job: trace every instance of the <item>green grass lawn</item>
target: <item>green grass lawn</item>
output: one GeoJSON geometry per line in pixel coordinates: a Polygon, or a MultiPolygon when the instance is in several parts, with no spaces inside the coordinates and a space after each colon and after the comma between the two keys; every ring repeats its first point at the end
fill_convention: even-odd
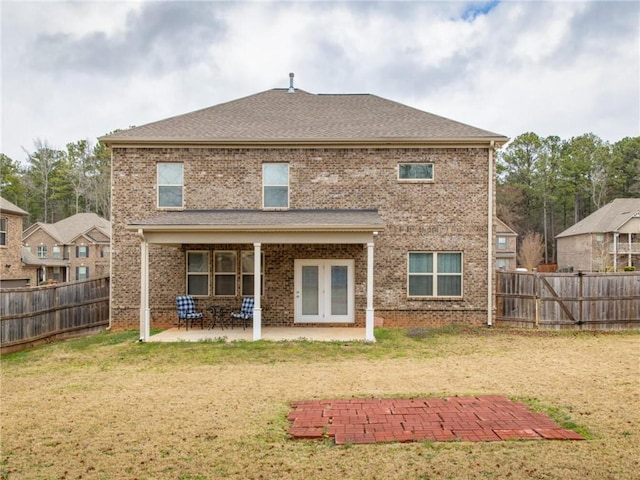
{"type": "Polygon", "coordinates": [[[208,479],[227,478],[260,479],[395,479],[450,478],[613,479],[640,478],[639,373],[640,333],[541,332],[452,326],[440,329],[376,329],[377,342],[264,342],[138,343],[138,332],[106,333],[1,356],[1,436],[0,479],[208,479]],[[585,442],[534,441],[475,443],[460,442],[358,445],[335,446],[332,441],[292,441],[287,434],[291,400],[364,397],[479,395],[498,394],[521,400],[588,438],[585,442]]]}

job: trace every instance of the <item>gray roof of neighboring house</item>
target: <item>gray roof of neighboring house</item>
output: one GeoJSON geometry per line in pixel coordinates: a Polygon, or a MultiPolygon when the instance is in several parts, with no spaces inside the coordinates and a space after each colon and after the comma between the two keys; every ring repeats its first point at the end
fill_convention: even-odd
{"type": "Polygon", "coordinates": [[[86,234],[96,227],[108,237],[110,237],[111,226],[110,222],[94,213],[79,213],[66,218],[55,223],[50,224],[39,222],[26,229],[23,236],[23,241],[39,228],[43,229],[47,233],[58,242],[62,244],[69,244],[79,236],[86,234]]]}
{"type": "Polygon", "coordinates": [[[640,198],[623,198],[616,199],[556,236],[558,238],[591,233],[600,233],[615,232],[630,219],[635,216],[640,216],[640,198]]]}
{"type": "Polygon", "coordinates": [[[24,216],[29,215],[26,211],[17,206],[11,202],[10,202],[2,197],[0,197],[0,211],[24,216]]]}
{"type": "Polygon", "coordinates": [[[146,227],[201,227],[214,229],[245,230],[275,229],[284,228],[288,230],[296,227],[307,230],[314,229],[351,228],[384,229],[384,222],[376,210],[298,210],[276,211],[246,210],[188,210],[184,211],[167,212],[159,216],[132,222],[129,227],[133,228],[137,226],[146,227]]]}
{"type": "Polygon", "coordinates": [[[62,259],[40,258],[32,252],[29,247],[23,246],[22,249],[22,260],[26,265],[39,266],[66,266],[70,265],[70,261],[62,259]]]}
{"type": "Polygon", "coordinates": [[[355,142],[364,140],[381,142],[400,141],[495,141],[500,144],[509,140],[502,135],[484,130],[426,112],[370,94],[312,94],[299,89],[289,94],[286,89],[274,89],[207,108],[104,136],[99,139],[108,145],[142,142],[168,143],[266,143],[355,142]]]}

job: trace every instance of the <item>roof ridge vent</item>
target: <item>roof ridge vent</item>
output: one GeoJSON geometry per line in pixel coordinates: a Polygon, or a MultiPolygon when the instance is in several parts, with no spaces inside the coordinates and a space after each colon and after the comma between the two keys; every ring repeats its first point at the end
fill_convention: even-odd
{"type": "Polygon", "coordinates": [[[295,93],[294,82],[294,73],[292,72],[293,73],[289,73],[290,84],[289,86],[288,93],[295,93]]]}

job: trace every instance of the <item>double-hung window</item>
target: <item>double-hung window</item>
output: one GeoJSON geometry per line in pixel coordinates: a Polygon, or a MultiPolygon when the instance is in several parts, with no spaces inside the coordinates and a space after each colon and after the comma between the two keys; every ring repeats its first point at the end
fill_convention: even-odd
{"type": "Polygon", "coordinates": [[[263,166],[263,208],[268,209],[272,208],[276,209],[289,207],[289,165],[285,163],[265,163],[263,166]]]}
{"type": "Polygon", "coordinates": [[[89,255],[88,246],[84,245],[78,245],[80,246],[76,246],[76,258],[88,258],[89,255]]]}
{"type": "Polygon", "coordinates": [[[237,256],[236,251],[216,251],[214,254],[214,296],[235,296],[236,294],[237,256]]]}
{"type": "Polygon", "coordinates": [[[60,259],[61,257],[61,247],[57,245],[54,245],[52,248],[52,257],[55,259],[60,259]]]}
{"type": "MultiPolygon", "coordinates": [[[[254,296],[254,291],[255,255],[254,251],[241,251],[241,284],[242,296],[254,296]]],[[[264,255],[261,253],[261,294],[264,295],[264,255]]]]}
{"type": "Polygon", "coordinates": [[[41,246],[37,246],[37,257],[40,258],[47,258],[47,246],[45,245],[39,245],[41,246]]]}
{"type": "Polygon", "coordinates": [[[187,259],[187,269],[186,273],[187,277],[187,295],[196,296],[209,296],[209,270],[210,266],[209,257],[209,251],[186,251],[187,259]]]}
{"type": "Polygon", "coordinates": [[[409,252],[408,257],[408,297],[462,297],[462,253],[458,252],[409,252]]]}
{"type": "Polygon", "coordinates": [[[7,244],[7,218],[3,217],[1,218],[0,219],[0,245],[2,246],[6,246],[7,244]]]}
{"type": "Polygon", "coordinates": [[[157,204],[159,208],[182,208],[183,204],[183,163],[157,163],[157,204]]]}
{"type": "Polygon", "coordinates": [[[498,236],[497,239],[497,248],[501,250],[503,250],[507,248],[507,237],[503,236],[498,236]]]}
{"type": "Polygon", "coordinates": [[[398,180],[411,181],[432,181],[434,177],[434,165],[431,163],[400,163],[398,166],[398,180]]]}
{"type": "Polygon", "coordinates": [[[89,277],[89,267],[85,266],[77,266],[76,269],[76,280],[81,280],[88,279],[89,277]]]}

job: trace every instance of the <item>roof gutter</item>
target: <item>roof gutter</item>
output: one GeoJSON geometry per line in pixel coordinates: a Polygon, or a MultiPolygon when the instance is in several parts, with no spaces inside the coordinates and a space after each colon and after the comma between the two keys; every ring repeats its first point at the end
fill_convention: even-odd
{"type": "Polygon", "coordinates": [[[109,148],[171,148],[194,147],[253,148],[282,148],[286,147],[307,148],[377,147],[382,148],[408,147],[412,146],[433,148],[459,146],[485,148],[493,146],[497,148],[503,145],[508,141],[507,137],[498,136],[494,137],[442,138],[355,138],[343,139],[339,138],[321,139],[296,138],[288,139],[217,139],[213,140],[201,139],[175,139],[167,138],[161,139],[133,138],[110,139],[106,136],[98,139],[109,148]]]}

